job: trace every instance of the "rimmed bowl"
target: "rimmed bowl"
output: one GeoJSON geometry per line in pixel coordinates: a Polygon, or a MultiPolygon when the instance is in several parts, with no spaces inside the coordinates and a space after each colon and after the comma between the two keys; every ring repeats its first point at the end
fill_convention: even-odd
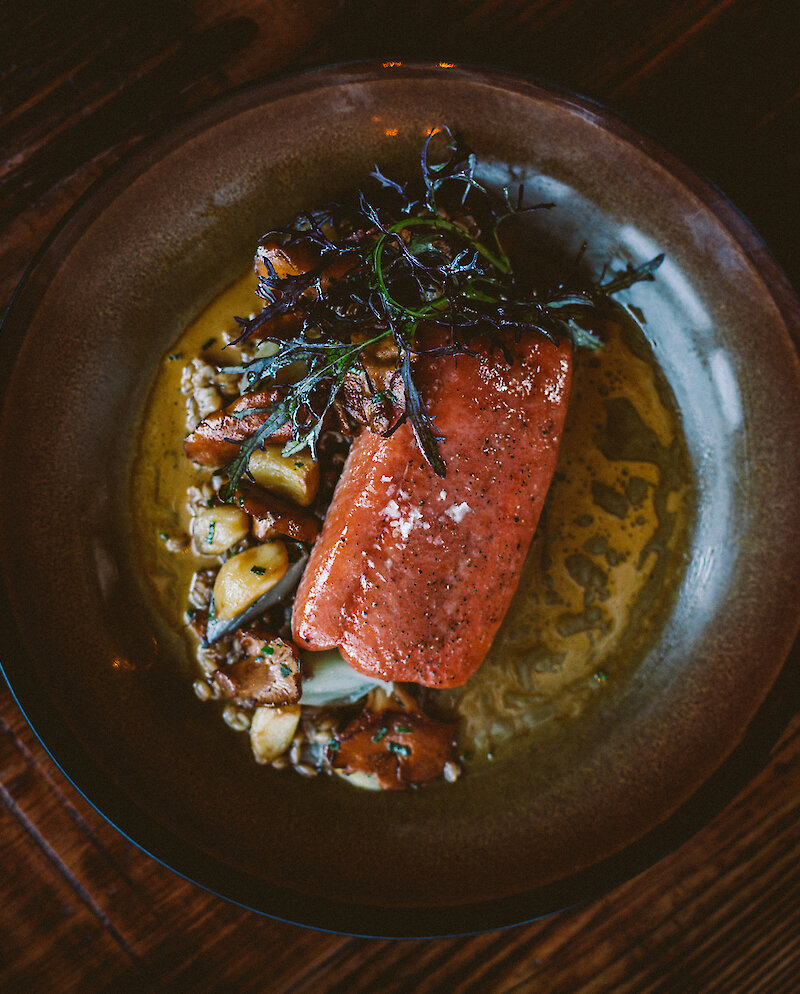
{"type": "Polygon", "coordinates": [[[485,69],[387,64],[331,67],[249,88],[212,105],[128,160],[76,207],[44,246],[16,294],[0,335],[4,402],[0,431],[3,595],[0,655],[9,684],[45,746],[80,790],[127,836],[176,871],[230,900],[295,923],[365,935],[430,936],[493,929],[561,908],[631,875],[686,836],[747,774],[744,743],[775,724],[764,710],[797,634],[800,599],[800,382],[798,302],[759,238],[723,196],[649,138],[585,99],[485,69]],[[174,661],[181,642],[158,618],[139,581],[127,514],[129,477],[139,420],[158,362],[185,323],[241,272],[261,232],[356,185],[376,161],[396,172],[411,168],[422,135],[443,121],[463,134],[480,155],[536,182],[559,204],[557,239],[586,238],[595,257],[624,265],[664,252],[667,260],[643,299],[634,288],[627,302],[646,311],[646,331],[681,412],[696,493],[695,517],[670,616],[620,692],[565,729],[552,755],[532,761],[530,753],[479,776],[403,795],[363,793],[322,777],[312,783],[255,766],[236,738],[194,702],[174,661]]]}

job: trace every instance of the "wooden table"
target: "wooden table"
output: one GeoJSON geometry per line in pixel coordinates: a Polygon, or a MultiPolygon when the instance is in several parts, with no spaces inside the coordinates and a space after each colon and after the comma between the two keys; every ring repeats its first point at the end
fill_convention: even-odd
{"type": "MultiPolygon", "coordinates": [[[[0,259],[0,301],[4,306],[42,239],[80,194],[124,154],[177,118],[244,82],[329,62],[370,57],[482,63],[541,77],[596,98],[653,133],[723,189],[760,231],[795,285],[800,285],[800,14],[795,0],[444,0],[309,0],[279,4],[246,0],[7,0],[0,8],[0,259]]],[[[245,912],[183,881],[133,847],[82,799],[46,755],[3,685],[0,697],[0,990],[15,992],[159,990],[306,992],[575,991],[796,993],[800,988],[800,702],[796,680],[787,686],[789,711],[795,714],[767,765],[728,807],[679,850],[601,899],[526,926],[470,938],[404,942],[356,939],[313,932],[245,912]]]]}

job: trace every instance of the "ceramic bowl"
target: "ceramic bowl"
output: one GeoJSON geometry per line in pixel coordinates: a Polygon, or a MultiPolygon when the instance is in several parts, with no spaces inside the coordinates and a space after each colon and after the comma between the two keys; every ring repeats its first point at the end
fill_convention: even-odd
{"type": "Polygon", "coordinates": [[[686,836],[748,773],[741,760],[796,637],[800,599],[800,385],[798,302],[759,238],[722,195],[649,139],[590,101],[488,70],[388,64],[325,68],[244,90],[208,108],[128,160],[76,207],[40,252],[13,301],[2,331],[4,403],[0,436],[2,523],[2,660],[7,679],[31,723],[69,778],[127,836],[174,870],[223,896],[259,911],[306,925],[366,935],[425,936],[493,929],[564,907],[635,872],[686,836]],[[359,792],[326,777],[311,782],[254,765],[241,741],[195,701],[175,660],[182,642],[163,625],[146,596],[130,546],[127,494],[138,422],[159,361],[182,327],[243,269],[261,232],[356,185],[376,161],[396,173],[412,168],[422,135],[442,121],[461,132],[481,156],[507,165],[514,176],[538,175],[559,205],[557,239],[587,238],[595,255],[623,264],[666,253],[658,281],[628,301],[646,310],[646,330],[681,412],[696,494],[695,515],[683,568],[674,577],[674,606],[623,687],[564,729],[548,756],[527,754],[472,778],[404,794],[359,792]]]}

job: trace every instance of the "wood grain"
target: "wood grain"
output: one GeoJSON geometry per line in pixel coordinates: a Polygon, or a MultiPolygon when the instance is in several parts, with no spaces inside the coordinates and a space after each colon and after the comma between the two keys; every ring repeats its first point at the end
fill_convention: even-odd
{"type": "MultiPolygon", "coordinates": [[[[800,280],[800,26],[795,3],[778,0],[697,0],[648,4],[633,0],[313,0],[279,5],[251,0],[70,0],[8,0],[0,9],[0,301],[3,306],[48,231],[88,187],[126,154],[185,114],[253,79],[332,61],[370,57],[486,63],[554,81],[614,107],[656,135],[720,186],[755,223],[796,285],[800,280]]],[[[260,917],[201,891],[144,855],[104,821],[65,779],[31,732],[4,686],[0,700],[0,991],[269,991],[273,994],[332,992],[568,992],[797,994],[800,978],[800,716],[794,719],[759,776],[685,845],[636,878],[584,906],[514,929],[471,937],[408,942],[357,939],[314,932],[260,917]]]]}

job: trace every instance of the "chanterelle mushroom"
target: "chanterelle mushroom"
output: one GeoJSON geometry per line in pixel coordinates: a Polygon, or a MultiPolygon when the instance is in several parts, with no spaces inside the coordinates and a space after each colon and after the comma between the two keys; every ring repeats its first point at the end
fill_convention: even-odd
{"type": "Polygon", "coordinates": [[[311,513],[258,487],[251,484],[247,490],[240,488],[234,493],[234,503],[253,518],[252,532],[257,541],[266,541],[278,534],[310,544],[314,542],[319,531],[319,522],[311,513]]]}
{"type": "Polygon", "coordinates": [[[374,777],[381,789],[393,790],[422,785],[442,777],[446,765],[453,762],[456,746],[455,737],[456,723],[441,722],[428,717],[412,702],[408,711],[406,700],[375,691],[360,715],[337,734],[328,750],[329,760],[334,769],[347,774],[359,773],[374,777]]]}
{"type": "Polygon", "coordinates": [[[238,638],[245,657],[214,672],[213,677],[223,697],[231,698],[261,706],[284,706],[298,702],[301,694],[301,682],[297,649],[292,644],[253,630],[239,630],[238,638]]]}

